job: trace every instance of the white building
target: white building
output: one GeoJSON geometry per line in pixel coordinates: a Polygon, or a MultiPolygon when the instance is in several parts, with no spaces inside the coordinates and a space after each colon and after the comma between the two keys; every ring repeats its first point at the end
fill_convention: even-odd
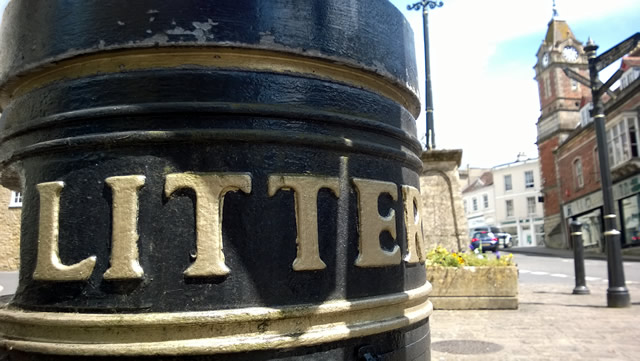
{"type": "Polygon", "coordinates": [[[539,201],[541,185],[540,170],[538,159],[524,159],[520,155],[516,162],[500,165],[492,168],[495,203],[495,212],[497,224],[506,232],[510,233],[515,239],[514,246],[534,246],[543,244],[543,216],[543,205],[539,201]]]}
{"type": "Polygon", "coordinates": [[[495,202],[493,184],[493,177],[491,172],[486,172],[477,178],[462,190],[463,204],[470,234],[473,228],[486,225],[497,225],[496,221],[495,202]]]}

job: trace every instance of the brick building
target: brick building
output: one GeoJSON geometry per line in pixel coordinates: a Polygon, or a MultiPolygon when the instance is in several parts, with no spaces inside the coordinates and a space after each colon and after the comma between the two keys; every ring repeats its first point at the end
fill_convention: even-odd
{"type": "Polygon", "coordinates": [[[564,235],[566,231],[560,204],[561,195],[557,165],[555,161],[555,151],[576,127],[580,119],[580,108],[582,99],[590,94],[590,89],[571,79],[564,72],[562,68],[566,67],[588,78],[588,61],[581,42],[577,40],[566,22],[554,16],[549,23],[547,33],[537,53],[537,62],[534,68],[538,84],[541,113],[537,123],[537,142],[539,153],[542,183],[541,191],[544,198],[544,224],[545,244],[550,247],[561,248],[566,246],[566,241],[564,235]]]}
{"type": "MultiPolygon", "coordinates": [[[[541,114],[538,123],[538,144],[543,188],[545,245],[556,248],[569,248],[568,224],[573,218],[583,222],[583,236],[586,247],[604,251],[602,232],[602,199],[595,131],[589,112],[592,106],[590,88],[569,77],[563,69],[570,69],[588,79],[588,61],[581,42],[577,40],[566,22],[555,17],[549,23],[547,33],[537,53],[538,61],[534,68],[539,88],[541,114]]],[[[638,147],[638,117],[640,107],[640,48],[623,58],[621,68],[624,72],[619,85],[604,99],[605,103],[607,138],[617,216],[624,246],[631,246],[640,242],[640,163],[638,147]]]]}
{"type": "MultiPolygon", "coordinates": [[[[622,233],[622,247],[640,246],[640,170],[638,120],[640,112],[640,48],[636,50],[624,58],[620,67],[624,72],[619,88],[615,90],[613,97],[605,103],[607,144],[609,153],[609,160],[613,185],[612,189],[619,229],[622,233]]],[[[596,248],[604,251],[602,232],[602,197],[600,186],[599,166],[595,130],[592,121],[587,115],[580,125],[558,149],[556,158],[559,168],[570,170],[561,174],[560,181],[562,189],[563,214],[566,222],[574,218],[582,222],[585,246],[596,248]]]]}

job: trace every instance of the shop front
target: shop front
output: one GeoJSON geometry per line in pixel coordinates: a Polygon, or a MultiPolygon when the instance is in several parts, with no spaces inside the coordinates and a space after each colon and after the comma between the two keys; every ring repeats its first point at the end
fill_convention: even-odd
{"type": "Polygon", "coordinates": [[[544,240],[544,234],[543,227],[544,221],[542,217],[531,217],[527,218],[523,218],[501,222],[500,226],[503,231],[512,235],[512,241],[514,246],[523,247],[534,247],[543,244],[544,240]]]}
{"type": "Polygon", "coordinates": [[[614,185],[612,190],[619,212],[619,218],[622,223],[621,227],[623,247],[640,246],[640,175],[634,175],[614,185]]]}
{"type": "MultiPolygon", "coordinates": [[[[640,246],[640,174],[634,175],[614,184],[612,188],[612,192],[615,202],[614,208],[617,218],[617,226],[621,233],[622,247],[640,246]]],[[[604,252],[605,247],[603,235],[602,192],[599,190],[564,204],[563,208],[567,230],[572,219],[578,220],[582,225],[583,240],[585,249],[592,249],[604,252]]]]}

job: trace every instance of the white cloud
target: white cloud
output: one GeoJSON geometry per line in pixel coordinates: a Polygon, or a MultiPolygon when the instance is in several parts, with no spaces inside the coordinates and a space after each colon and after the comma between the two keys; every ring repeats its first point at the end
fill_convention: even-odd
{"type": "MultiPolygon", "coordinates": [[[[437,149],[463,148],[463,165],[469,163],[473,166],[490,166],[514,160],[517,153],[523,151],[532,156],[537,155],[535,124],[539,115],[538,95],[532,67],[535,62],[534,56],[539,43],[529,50],[530,60],[517,63],[512,59],[496,59],[496,50],[507,41],[538,34],[541,41],[545,34],[547,24],[551,17],[552,0],[536,1],[495,0],[490,1],[444,0],[444,6],[431,11],[429,18],[432,85],[434,96],[434,112],[437,149]],[[490,72],[489,64],[493,70],[499,65],[500,72],[490,72]]],[[[608,0],[605,5],[599,0],[557,0],[559,15],[573,27],[586,22],[626,12],[640,13],[640,6],[637,0],[608,0]]],[[[408,19],[414,29],[416,44],[417,63],[420,75],[421,92],[424,100],[424,67],[421,11],[407,11],[405,6],[418,0],[391,0],[408,19]]],[[[418,135],[424,140],[425,125],[423,111],[418,120],[418,135]]],[[[0,0],[1,11],[9,0],[0,0]]],[[[576,34],[579,40],[585,41],[585,34],[576,34]]]]}
{"type": "MultiPolygon", "coordinates": [[[[517,153],[524,151],[530,156],[537,156],[535,124],[539,116],[539,103],[536,83],[533,79],[534,75],[535,53],[546,32],[547,25],[552,15],[552,1],[526,1],[498,0],[489,2],[448,0],[443,7],[430,11],[429,18],[431,68],[434,109],[436,144],[438,149],[463,148],[463,165],[480,166],[491,166],[515,160],[517,153]],[[507,42],[538,34],[540,41],[528,50],[530,57],[514,54],[505,58],[496,58],[496,49],[507,42]],[[493,70],[497,67],[499,71],[490,72],[489,64],[493,70]]],[[[559,17],[566,20],[572,28],[582,23],[627,11],[634,8],[640,11],[640,7],[635,0],[609,0],[605,7],[600,0],[557,0],[559,17]]],[[[392,0],[394,4],[404,13],[413,27],[416,39],[416,50],[422,96],[424,100],[424,68],[421,12],[405,10],[408,1],[392,0]]],[[[425,124],[423,111],[418,120],[419,138],[424,139],[425,124]]],[[[585,41],[584,34],[576,34],[579,40],[585,41]]]]}

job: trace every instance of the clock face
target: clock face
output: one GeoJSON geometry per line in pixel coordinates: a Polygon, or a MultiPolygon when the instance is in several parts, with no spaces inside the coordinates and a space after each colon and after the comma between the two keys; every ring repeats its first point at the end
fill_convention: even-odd
{"type": "Polygon", "coordinates": [[[549,54],[550,53],[545,53],[542,58],[542,63],[543,67],[544,67],[548,66],[550,57],[549,54]]]}
{"type": "Polygon", "coordinates": [[[578,58],[578,52],[576,48],[570,46],[566,46],[562,51],[562,55],[565,60],[573,62],[577,60],[578,58]]]}

